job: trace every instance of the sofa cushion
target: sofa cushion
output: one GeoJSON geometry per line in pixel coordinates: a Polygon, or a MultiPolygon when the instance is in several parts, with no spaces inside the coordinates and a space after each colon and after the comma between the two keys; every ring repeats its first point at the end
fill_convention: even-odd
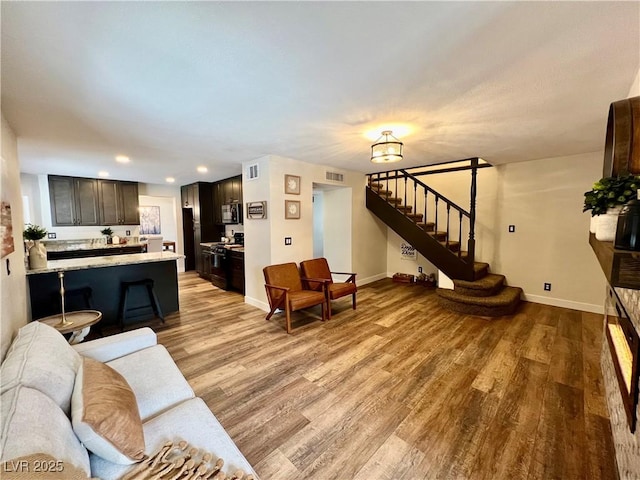
{"type": "MultiPolygon", "coordinates": [[[[183,440],[193,447],[209,452],[213,455],[224,460],[223,471],[229,475],[239,469],[243,470],[247,474],[252,474],[257,480],[257,475],[219,422],[201,398],[194,398],[183,402],[144,423],[143,427],[145,436],[147,455],[152,455],[160,449],[167,441],[176,442],[183,440]]],[[[121,478],[124,473],[133,467],[111,463],[102,458],[91,454],[90,459],[93,475],[105,480],[121,478]]]]}
{"type": "Polygon", "coordinates": [[[0,394],[0,407],[2,427],[0,445],[1,461],[6,461],[29,455],[41,453],[48,454],[59,460],[81,469],[86,475],[90,474],[89,457],[87,451],[82,445],[74,433],[71,423],[59,406],[54,403],[52,399],[38,390],[19,385],[0,394]]]}
{"type": "Polygon", "coordinates": [[[164,346],[160,345],[155,345],[106,363],[124,376],[131,387],[137,399],[141,418],[145,421],[149,418],[163,411],[180,402],[194,397],[193,391],[164,346]]]}
{"type": "Polygon", "coordinates": [[[72,398],[72,422],[75,433],[85,446],[90,451],[112,462],[123,464],[131,464],[143,459],[145,444],[142,427],[135,396],[125,379],[116,371],[104,363],[85,357],[78,371],[72,398]]]}
{"type": "Polygon", "coordinates": [[[68,416],[70,412],[70,403],[77,370],[81,362],[81,357],[67,342],[63,336],[52,327],[34,320],[20,329],[11,346],[0,369],[0,377],[2,381],[0,388],[0,394],[20,384],[38,390],[51,398],[68,416]]]}

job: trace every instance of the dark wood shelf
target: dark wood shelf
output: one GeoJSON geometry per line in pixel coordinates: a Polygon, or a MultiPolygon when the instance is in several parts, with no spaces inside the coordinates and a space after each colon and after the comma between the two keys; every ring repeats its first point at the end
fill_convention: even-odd
{"type": "Polygon", "coordinates": [[[640,252],[615,249],[612,242],[603,242],[596,239],[594,234],[590,233],[589,238],[589,242],[596,255],[608,281],[611,286],[635,289],[640,289],[640,252]]]}

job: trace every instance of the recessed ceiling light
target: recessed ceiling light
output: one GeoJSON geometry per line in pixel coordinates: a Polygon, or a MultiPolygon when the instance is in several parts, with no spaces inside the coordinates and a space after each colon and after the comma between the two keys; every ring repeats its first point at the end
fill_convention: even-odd
{"type": "Polygon", "coordinates": [[[173,183],[175,182],[175,178],[173,177],[166,177],[166,179],[165,179],[167,183],[173,183]]]}
{"type": "Polygon", "coordinates": [[[128,163],[130,162],[130,158],[128,156],[122,155],[117,155],[115,158],[116,161],[120,163],[128,163]]]}
{"type": "Polygon", "coordinates": [[[208,168],[205,166],[198,166],[197,169],[198,172],[201,173],[206,173],[208,172],[208,168]]]}
{"type": "Polygon", "coordinates": [[[107,177],[109,176],[109,172],[105,171],[99,171],[98,174],[98,176],[103,177],[107,177]]]}

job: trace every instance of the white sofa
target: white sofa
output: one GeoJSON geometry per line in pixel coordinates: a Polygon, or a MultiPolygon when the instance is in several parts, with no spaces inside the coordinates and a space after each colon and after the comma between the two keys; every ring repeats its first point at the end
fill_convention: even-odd
{"type": "Polygon", "coordinates": [[[144,328],[71,346],[55,329],[36,321],[30,323],[19,330],[0,368],[0,399],[1,419],[0,460],[4,462],[36,453],[44,453],[80,469],[90,476],[106,480],[119,478],[136,465],[123,465],[110,462],[87,450],[76,435],[72,423],[72,396],[76,376],[84,356],[106,363],[124,377],[135,395],[144,434],[145,454],[152,455],[168,441],[186,440],[190,446],[201,449],[224,461],[223,471],[229,475],[239,469],[257,479],[255,472],[202,399],[197,398],[166,349],[157,343],[157,337],[151,329],[144,328]]]}

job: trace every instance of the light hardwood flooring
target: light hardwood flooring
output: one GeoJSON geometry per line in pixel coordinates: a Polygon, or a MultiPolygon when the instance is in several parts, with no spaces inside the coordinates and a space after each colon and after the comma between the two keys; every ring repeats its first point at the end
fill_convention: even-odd
{"type": "Polygon", "coordinates": [[[613,447],[599,363],[602,340],[600,315],[524,302],[517,315],[492,320],[450,313],[439,308],[434,291],[384,280],[359,288],[357,311],[351,310],[349,297],[333,303],[334,318],[325,324],[318,321],[319,309],[294,313],[294,334],[285,334],[283,313],[266,322],[264,312],[243,303],[242,295],[221,291],[192,273],[180,274],[180,312],[167,317],[166,325],[152,324],[199,397],[203,398],[263,480],[322,479],[368,480],[387,479],[616,479],[613,447]]]}

